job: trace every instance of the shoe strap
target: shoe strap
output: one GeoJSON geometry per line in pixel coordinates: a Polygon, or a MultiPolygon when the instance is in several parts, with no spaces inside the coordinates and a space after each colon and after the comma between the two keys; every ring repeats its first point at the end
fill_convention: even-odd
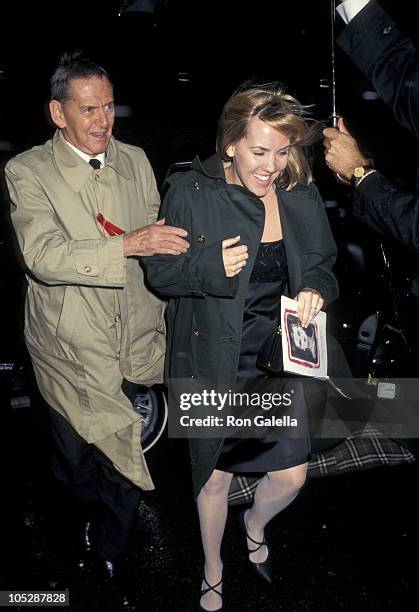
{"type": "Polygon", "coordinates": [[[249,552],[252,553],[257,551],[264,545],[266,545],[266,539],[264,538],[262,542],[260,542],[255,540],[248,534],[245,522],[244,514],[243,516],[243,524],[245,532],[246,537],[252,542],[258,546],[257,548],[253,549],[252,550],[248,548],[249,552]]]}
{"type": "Polygon", "coordinates": [[[264,538],[262,542],[259,542],[250,537],[246,531],[246,537],[252,542],[257,545],[258,545],[257,548],[251,549],[248,547],[247,546],[248,550],[249,554],[250,554],[257,551],[264,545],[266,545],[266,541],[264,538]]]}
{"type": "Polygon", "coordinates": [[[201,592],[201,597],[211,591],[215,592],[218,596],[222,597],[222,593],[221,593],[215,589],[221,585],[223,581],[222,579],[217,583],[215,585],[211,585],[210,586],[204,574],[203,579],[203,580],[208,587],[207,589],[202,589],[201,592]]]}

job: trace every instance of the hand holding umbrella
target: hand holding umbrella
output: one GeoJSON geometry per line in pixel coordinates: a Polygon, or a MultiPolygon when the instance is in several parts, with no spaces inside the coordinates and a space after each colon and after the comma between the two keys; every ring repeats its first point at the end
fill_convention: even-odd
{"type": "Polygon", "coordinates": [[[360,150],[356,140],[351,136],[347,130],[342,117],[338,118],[337,128],[325,128],[323,131],[324,139],[323,143],[325,148],[325,160],[329,168],[348,183],[350,182],[354,169],[359,166],[369,165],[370,160],[366,159],[360,150]]]}

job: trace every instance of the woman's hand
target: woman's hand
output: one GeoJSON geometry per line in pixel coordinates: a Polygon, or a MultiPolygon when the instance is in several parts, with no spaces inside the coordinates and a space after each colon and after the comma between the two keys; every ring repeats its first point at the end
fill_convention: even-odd
{"type": "Polygon", "coordinates": [[[307,327],[318,313],[321,309],[324,303],[324,300],[319,292],[311,288],[305,288],[294,298],[298,303],[298,314],[300,318],[302,327],[307,327]]]}
{"type": "Polygon", "coordinates": [[[243,268],[246,264],[246,260],[248,259],[248,250],[247,245],[233,246],[240,241],[240,236],[236,236],[236,237],[223,240],[222,245],[222,254],[225,271],[227,277],[233,277],[240,273],[243,268]]]}

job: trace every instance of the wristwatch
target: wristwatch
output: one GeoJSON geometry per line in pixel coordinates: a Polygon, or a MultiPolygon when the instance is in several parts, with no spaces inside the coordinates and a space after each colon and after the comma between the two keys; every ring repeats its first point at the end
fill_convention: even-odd
{"type": "Polygon", "coordinates": [[[352,186],[356,188],[358,186],[362,179],[372,172],[376,171],[375,170],[372,166],[368,165],[361,165],[363,166],[358,166],[354,168],[351,178],[351,182],[352,186]]]}

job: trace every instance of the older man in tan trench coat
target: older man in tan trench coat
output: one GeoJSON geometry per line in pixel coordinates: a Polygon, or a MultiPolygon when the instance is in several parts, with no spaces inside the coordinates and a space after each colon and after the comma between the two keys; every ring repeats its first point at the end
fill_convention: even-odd
{"type": "MultiPolygon", "coordinates": [[[[165,346],[163,303],[145,287],[142,269],[136,256],[158,253],[182,253],[188,248],[184,231],[156,222],[159,205],[159,197],[151,167],[143,151],[115,140],[112,136],[114,116],[113,89],[106,72],[91,61],[74,54],[64,56],[51,81],[52,97],[50,112],[57,129],[53,139],[14,158],[7,165],[6,176],[12,204],[12,220],[27,270],[28,289],[26,302],[25,335],[40,391],[52,410],[54,428],[57,422],[61,451],[71,465],[64,468],[68,484],[85,479],[79,468],[85,459],[86,449],[91,449],[100,467],[91,484],[95,491],[88,494],[106,506],[104,514],[116,516],[114,523],[126,523],[122,529],[116,524],[98,524],[98,554],[107,561],[119,558],[137,507],[138,497],[131,492],[137,488],[152,489],[153,485],[140,445],[140,418],[121,389],[122,381],[149,385],[161,381],[165,346]],[[118,511],[119,500],[108,501],[109,494],[101,495],[103,469],[115,480],[119,491],[128,487],[130,501],[122,499],[122,505],[130,506],[129,516],[118,511]],[[78,451],[68,451],[72,444],[78,451]]],[[[89,479],[93,467],[89,457],[89,479]]]]}

